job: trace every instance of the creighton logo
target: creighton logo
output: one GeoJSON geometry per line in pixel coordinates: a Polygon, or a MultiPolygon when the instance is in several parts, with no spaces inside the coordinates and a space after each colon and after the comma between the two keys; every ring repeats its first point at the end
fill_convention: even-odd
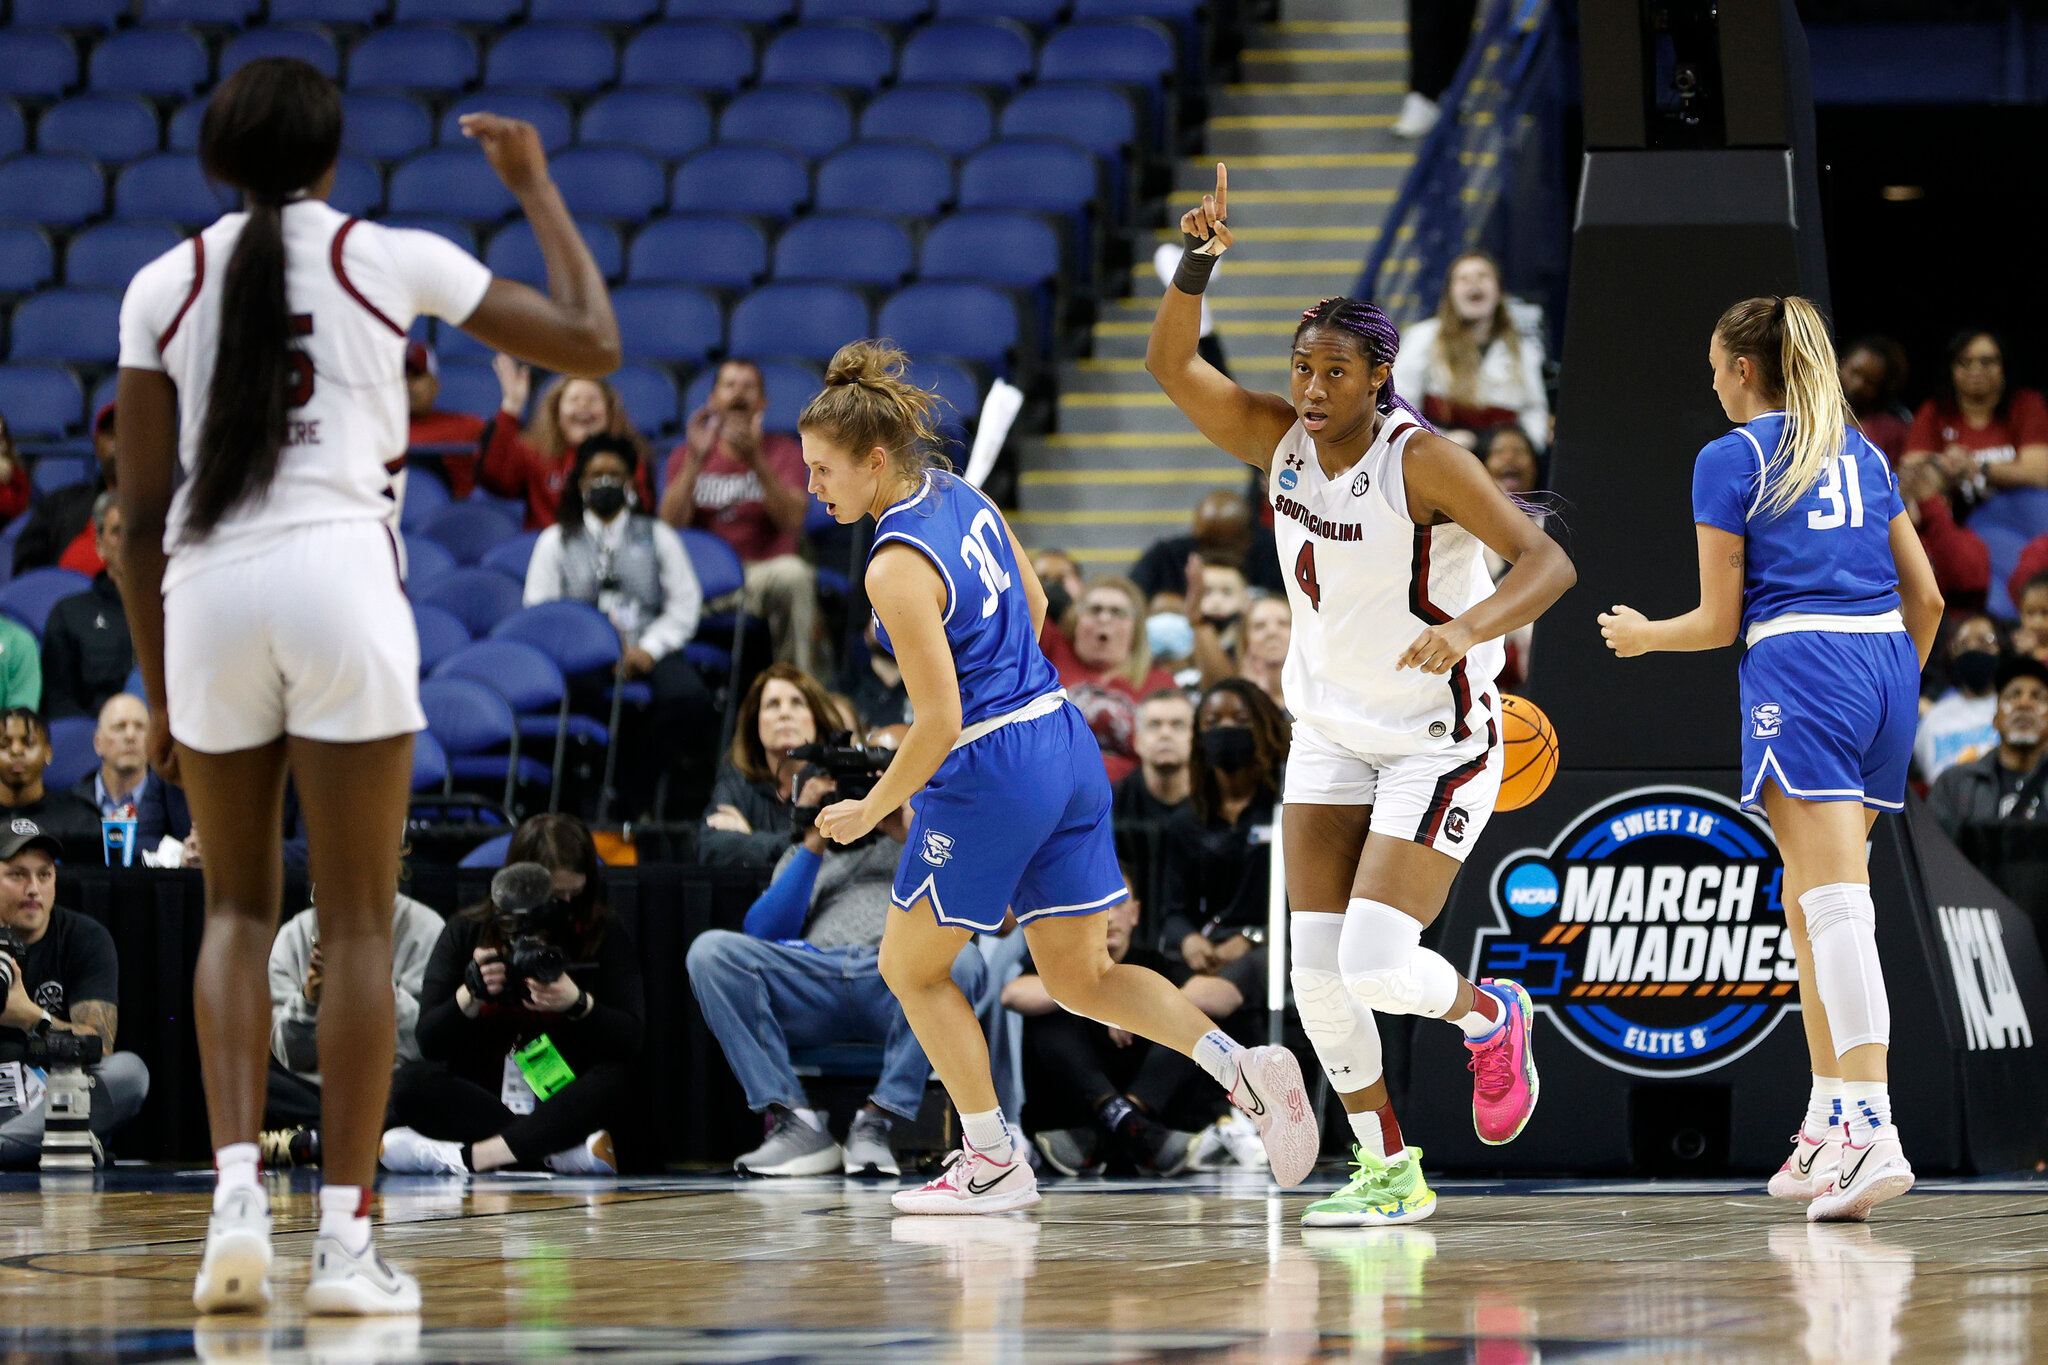
{"type": "Polygon", "coordinates": [[[1689,1076],[1713,1070],[1747,1053],[1798,1005],[1796,966],[1779,899],[1782,865],[1765,829],[1722,796],[1675,784],[1626,791],[1580,813],[1547,849],[1522,849],[1500,860],[1490,882],[1496,927],[1479,931],[1471,975],[1517,978],[1575,1046],[1615,1070],[1653,1078],[1689,1076]]]}
{"type": "Polygon", "coordinates": [[[1782,713],[1780,705],[1776,703],[1763,703],[1752,708],[1753,736],[1760,739],[1776,738],[1780,732],[1782,724],[1782,713]]]}
{"type": "Polygon", "coordinates": [[[953,838],[937,831],[926,831],[922,855],[925,861],[934,866],[943,866],[949,861],[953,850],[953,838]]]}

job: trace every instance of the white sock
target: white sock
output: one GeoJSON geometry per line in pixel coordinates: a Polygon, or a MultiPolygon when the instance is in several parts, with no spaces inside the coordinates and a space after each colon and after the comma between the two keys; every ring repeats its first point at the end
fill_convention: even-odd
{"type": "Polygon", "coordinates": [[[1000,1107],[981,1113],[960,1113],[963,1131],[968,1145],[981,1154],[1001,1164],[1007,1164],[1012,1158],[1012,1143],[1000,1107]]]}
{"type": "Polygon", "coordinates": [[[1222,1030],[1212,1029],[1197,1040],[1191,1058],[1227,1091],[1234,1088],[1238,1078],[1241,1054],[1246,1049],[1222,1030]]]}
{"type": "Polygon", "coordinates": [[[800,1108],[793,1111],[802,1119],[819,1131],[829,1133],[829,1118],[827,1112],[818,1109],[800,1108]]]}
{"type": "Polygon", "coordinates": [[[363,1186],[323,1185],[319,1195],[320,1210],[319,1235],[334,1238],[352,1255],[361,1255],[369,1245],[371,1237],[367,1193],[363,1186]]]}
{"type": "Polygon", "coordinates": [[[1802,1131],[1810,1140],[1818,1141],[1830,1136],[1839,1137],[1842,1112],[1841,1100],[1843,1083],[1840,1078],[1814,1075],[1802,1131]]]}
{"type": "Polygon", "coordinates": [[[1405,1152],[1405,1145],[1399,1138],[1397,1126],[1389,1149],[1389,1138],[1379,1110],[1368,1110],[1363,1112],[1346,1114],[1357,1143],[1368,1152],[1383,1159],[1391,1159],[1405,1152]]]}
{"type": "Polygon", "coordinates": [[[1887,1082],[1869,1082],[1843,1081],[1842,1086],[1842,1109],[1845,1138],[1863,1137],[1867,1141],[1872,1131],[1893,1122],[1887,1082]]]}
{"type": "Polygon", "coordinates": [[[1449,1018],[1464,1034],[1468,1042],[1489,1039],[1506,1025],[1506,1004],[1488,988],[1474,985],[1474,1008],[1470,1013],[1449,1018]],[[1491,1016],[1484,1011],[1493,1010],[1491,1016]]]}
{"type": "Polygon", "coordinates": [[[217,1177],[213,1206],[218,1210],[227,1195],[242,1189],[262,1190],[260,1175],[260,1153],[257,1143],[242,1142],[227,1145],[215,1150],[215,1162],[217,1177]]]}

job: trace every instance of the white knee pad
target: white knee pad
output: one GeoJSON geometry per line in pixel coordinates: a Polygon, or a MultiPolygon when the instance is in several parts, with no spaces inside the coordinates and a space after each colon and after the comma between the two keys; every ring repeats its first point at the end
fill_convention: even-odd
{"type": "Polygon", "coordinates": [[[1890,1022],[1888,999],[1875,942],[1875,908],[1867,884],[1837,883],[1813,888],[1799,897],[1813,954],[1815,981],[1838,1055],[1860,1045],[1875,1043],[1889,1046],[1890,1022]]]}
{"type": "Polygon", "coordinates": [[[1333,1087],[1341,1093],[1355,1093],[1380,1080],[1383,1073],[1381,1042],[1369,1011],[1355,1003],[1346,988],[1338,966],[1344,916],[1329,913],[1296,911],[1290,915],[1290,977],[1303,1027],[1333,1087]]]}
{"type": "Polygon", "coordinates": [[[1348,906],[1340,949],[1340,965],[1345,984],[1356,1002],[1375,1012],[1443,1018],[1454,1005],[1459,979],[1456,970],[1442,956],[1419,945],[1422,924],[1388,904],[1356,898],[1348,906]]]}

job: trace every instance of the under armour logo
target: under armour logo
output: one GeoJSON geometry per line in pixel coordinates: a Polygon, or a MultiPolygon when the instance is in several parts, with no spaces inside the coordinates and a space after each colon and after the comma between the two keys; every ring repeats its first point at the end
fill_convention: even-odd
{"type": "Polygon", "coordinates": [[[1296,453],[1289,453],[1285,459],[1285,463],[1288,468],[1298,470],[1305,468],[1305,458],[1296,453]]]}

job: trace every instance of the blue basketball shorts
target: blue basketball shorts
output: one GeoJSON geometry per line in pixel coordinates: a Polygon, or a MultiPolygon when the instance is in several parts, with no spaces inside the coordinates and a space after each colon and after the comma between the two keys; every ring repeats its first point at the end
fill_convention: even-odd
{"type": "Polygon", "coordinates": [[[1902,631],[1866,634],[1819,631],[1797,631],[1765,638],[1746,651],[1739,668],[1742,721],[1742,807],[1762,814],[1763,783],[1769,780],[1788,796],[1812,801],[1855,801],[1875,810],[1902,810],[1918,717],[1919,666],[1912,638],[1902,631]]]}
{"type": "Polygon", "coordinates": [[[1009,909],[1021,924],[1043,918],[1097,913],[1129,897],[1116,857],[1111,821],[1111,795],[1098,744],[1078,710],[1069,702],[1047,715],[1002,726],[952,753],[913,804],[913,821],[892,889],[894,905],[907,910],[928,898],[939,923],[986,933],[998,931],[1009,909]]]}

